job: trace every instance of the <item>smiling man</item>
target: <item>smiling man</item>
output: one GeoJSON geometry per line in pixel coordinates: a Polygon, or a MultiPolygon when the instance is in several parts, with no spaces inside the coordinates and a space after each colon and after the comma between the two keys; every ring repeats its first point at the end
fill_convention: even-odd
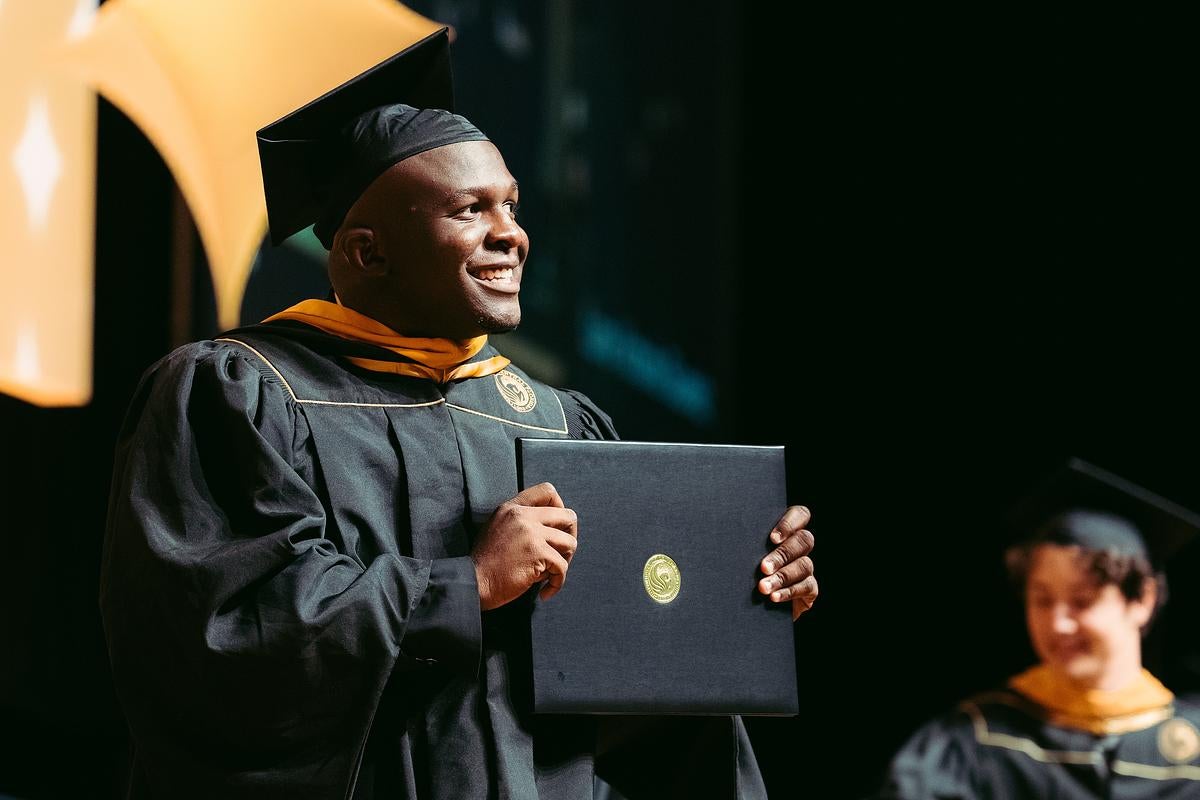
{"type": "Polygon", "coordinates": [[[1027,628],[1039,664],[1012,678],[1003,689],[966,700],[954,713],[931,721],[916,732],[894,758],[882,796],[896,800],[970,800],[986,798],[1059,798],[1063,800],[1139,800],[1200,797],[1200,708],[1179,700],[1143,666],[1141,641],[1145,631],[1165,597],[1165,578],[1156,565],[1196,535],[1200,517],[1090,464],[1074,460],[1024,502],[1015,516],[1022,540],[1007,552],[1008,565],[1024,602],[1027,628]]]}
{"type": "MultiPolygon", "coordinates": [[[[511,330],[520,322],[519,292],[530,243],[517,220],[518,186],[497,149],[473,124],[449,111],[449,71],[443,31],[259,132],[272,236],[276,243],[309,224],[329,251],[330,298],[307,300],[258,324],[178,349],[147,371],[119,440],[103,565],[101,604],[116,687],[134,741],[131,796],[175,798],[591,798],[600,774],[630,797],[760,797],[764,787],[738,718],[603,719],[531,714],[529,614],[535,594],[550,600],[568,578],[571,557],[588,533],[550,483],[518,491],[513,442],[518,436],[616,438],[610,419],[581,393],[547,387],[519,369],[487,343],[488,334],[511,330]]],[[[758,591],[800,613],[817,597],[806,508],[783,511],[762,562],[758,591]]]]}

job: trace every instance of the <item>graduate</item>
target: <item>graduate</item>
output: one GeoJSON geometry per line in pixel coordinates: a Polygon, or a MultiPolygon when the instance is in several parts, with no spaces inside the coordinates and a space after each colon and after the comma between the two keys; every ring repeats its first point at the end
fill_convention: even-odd
{"type": "MultiPolygon", "coordinates": [[[[102,566],[100,605],[116,688],[132,737],[131,798],[375,798],[591,800],[598,774],[627,797],[763,797],[763,783],[741,720],[735,717],[647,720],[532,715],[529,693],[529,613],[535,593],[549,601],[564,584],[575,547],[588,536],[550,483],[517,492],[516,437],[616,438],[611,419],[582,394],[541,384],[490,346],[487,335],[515,329],[529,240],[516,218],[520,189],[495,145],[473,123],[453,113],[445,29],[258,132],[270,227],[274,243],[310,225],[329,252],[330,296],[301,302],[260,323],[179,348],[150,369],[140,384],[119,437],[102,566]]],[[[757,591],[800,614],[816,597],[807,509],[796,506],[782,512],[759,566],[757,591]]]]}
{"type": "Polygon", "coordinates": [[[1074,460],[1020,505],[1013,518],[1024,539],[1005,554],[1009,569],[1023,596],[1028,633],[1040,662],[995,691],[968,699],[949,715],[930,721],[915,733],[893,759],[880,797],[902,800],[958,800],[1024,798],[1067,800],[1140,800],[1200,797],[1200,708],[1179,699],[1142,665],[1142,637],[1167,595],[1161,561],[1184,545],[1200,528],[1199,516],[1086,462],[1074,460]]]}

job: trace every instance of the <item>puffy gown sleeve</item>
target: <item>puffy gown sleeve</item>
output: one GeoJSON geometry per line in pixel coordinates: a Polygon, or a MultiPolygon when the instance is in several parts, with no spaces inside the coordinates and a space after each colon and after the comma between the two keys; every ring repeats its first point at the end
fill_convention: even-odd
{"type": "Polygon", "coordinates": [[[982,796],[977,791],[976,745],[969,718],[963,712],[957,711],[927,722],[914,732],[894,756],[888,768],[878,797],[882,800],[974,800],[982,796]]]}
{"type": "Polygon", "coordinates": [[[558,391],[564,411],[568,436],[574,439],[587,439],[616,440],[620,438],[610,417],[583,393],[576,390],[567,389],[558,391]]]}
{"type": "Polygon", "coordinates": [[[366,564],[327,540],[320,479],[304,414],[278,381],[232,349],[210,341],[181,348],[147,371],[129,410],[117,444],[102,565],[100,604],[115,685],[134,740],[133,795],[181,797],[340,797],[355,771],[379,697],[399,658],[408,623],[416,616],[425,632],[422,656],[454,655],[471,669],[478,660],[480,636],[473,570],[453,558],[443,564],[384,554],[366,564]],[[444,583],[431,587],[431,572],[444,583]]]}

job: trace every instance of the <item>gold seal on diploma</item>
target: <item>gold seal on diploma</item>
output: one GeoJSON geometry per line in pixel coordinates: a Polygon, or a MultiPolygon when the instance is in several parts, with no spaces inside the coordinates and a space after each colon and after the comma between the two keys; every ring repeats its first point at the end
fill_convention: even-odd
{"type": "Polygon", "coordinates": [[[644,586],[649,596],[657,602],[665,604],[674,600],[680,591],[681,581],[681,575],[678,566],[671,558],[663,554],[655,554],[650,557],[644,567],[643,574],[644,586]]]}

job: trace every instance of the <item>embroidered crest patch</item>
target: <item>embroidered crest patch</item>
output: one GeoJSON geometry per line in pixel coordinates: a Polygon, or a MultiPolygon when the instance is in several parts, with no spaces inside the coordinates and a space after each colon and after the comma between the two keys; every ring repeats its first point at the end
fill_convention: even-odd
{"type": "Polygon", "coordinates": [[[526,413],[534,409],[537,403],[537,398],[530,386],[512,371],[502,370],[494,376],[496,385],[502,398],[517,412],[526,413]]]}
{"type": "Polygon", "coordinates": [[[1161,753],[1168,760],[1174,763],[1184,763],[1192,761],[1200,752],[1200,731],[1186,719],[1176,717],[1166,721],[1161,727],[1158,734],[1158,745],[1161,753]]]}

